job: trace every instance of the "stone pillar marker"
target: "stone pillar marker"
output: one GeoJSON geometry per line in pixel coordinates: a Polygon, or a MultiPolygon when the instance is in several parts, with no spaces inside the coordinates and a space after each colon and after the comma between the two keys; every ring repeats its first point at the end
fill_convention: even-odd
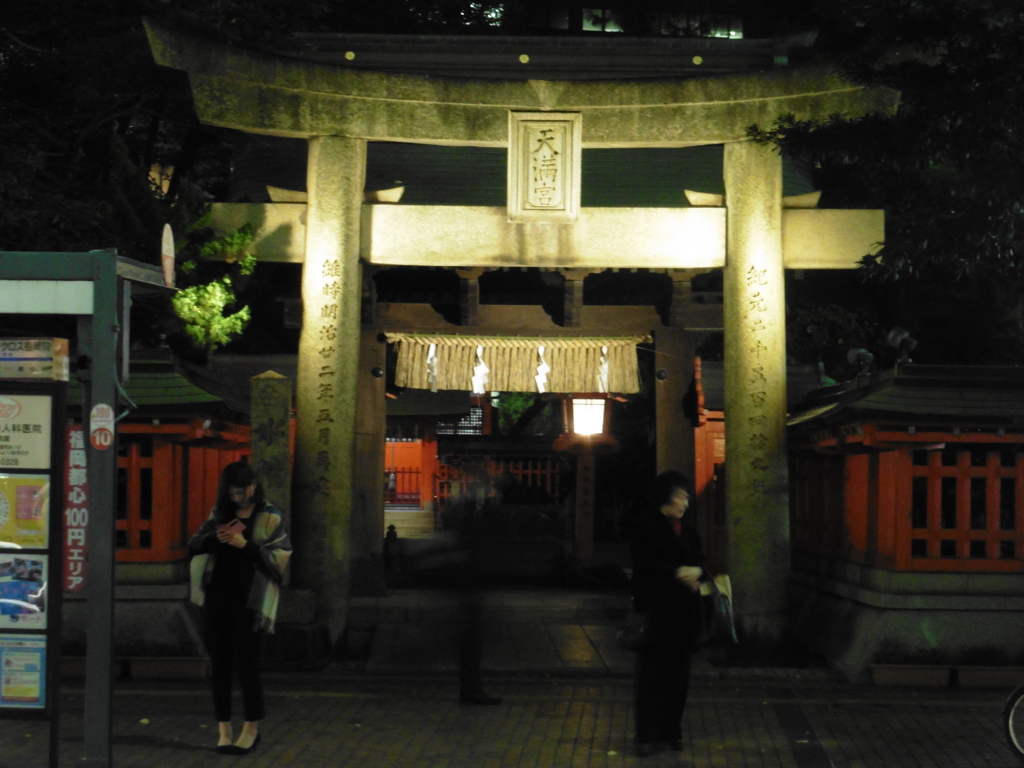
{"type": "Polygon", "coordinates": [[[297,382],[297,428],[293,525],[295,552],[292,571],[294,587],[316,592],[316,618],[327,630],[330,643],[336,641],[344,627],[350,563],[350,526],[360,330],[361,269],[359,264],[360,218],[365,180],[366,144],[363,140],[331,136],[310,138],[307,170],[308,214],[302,288],[304,302],[297,382]]]}
{"type": "Polygon", "coordinates": [[[588,565],[593,563],[594,545],[595,471],[595,458],[593,449],[589,444],[580,447],[577,452],[576,475],[575,543],[575,554],[579,564],[588,565]]]}
{"type": "Polygon", "coordinates": [[[724,159],[725,202],[727,209],[727,263],[724,274],[726,456],[727,462],[726,491],[729,570],[733,584],[737,616],[746,632],[769,639],[778,638],[785,627],[787,583],[790,565],[787,455],[785,438],[786,388],[785,311],[782,241],[782,158],[773,148],[749,142],[726,143],[724,159]]]}
{"type": "Polygon", "coordinates": [[[286,377],[271,370],[252,378],[250,382],[252,466],[262,482],[267,499],[282,511],[286,523],[291,527],[291,496],[292,486],[290,448],[290,426],[292,391],[291,381],[286,377]]]}

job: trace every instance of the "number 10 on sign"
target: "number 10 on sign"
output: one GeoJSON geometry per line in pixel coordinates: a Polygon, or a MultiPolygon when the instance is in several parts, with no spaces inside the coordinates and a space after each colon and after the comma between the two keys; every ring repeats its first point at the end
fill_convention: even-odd
{"type": "Polygon", "coordinates": [[[93,447],[98,450],[105,450],[110,448],[113,444],[114,415],[113,410],[108,404],[98,403],[92,409],[90,413],[90,441],[93,447]]]}

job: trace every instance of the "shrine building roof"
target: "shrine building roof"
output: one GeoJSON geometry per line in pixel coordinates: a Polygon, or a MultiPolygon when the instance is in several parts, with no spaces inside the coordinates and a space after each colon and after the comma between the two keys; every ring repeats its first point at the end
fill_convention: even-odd
{"type": "MultiPolygon", "coordinates": [[[[226,410],[224,399],[189,380],[170,358],[170,353],[165,350],[132,361],[130,374],[123,386],[123,393],[118,399],[118,409],[123,410],[128,409],[127,420],[163,418],[180,418],[202,413],[214,413],[234,416],[230,407],[226,410]]],[[[68,406],[75,413],[81,408],[82,388],[77,372],[73,372],[68,392],[68,406]]]]}
{"type": "Polygon", "coordinates": [[[1024,367],[927,365],[903,363],[890,372],[813,392],[793,410],[788,423],[791,428],[801,434],[829,428],[862,426],[870,423],[926,431],[948,431],[956,434],[968,430],[1024,430],[1024,367]]]}

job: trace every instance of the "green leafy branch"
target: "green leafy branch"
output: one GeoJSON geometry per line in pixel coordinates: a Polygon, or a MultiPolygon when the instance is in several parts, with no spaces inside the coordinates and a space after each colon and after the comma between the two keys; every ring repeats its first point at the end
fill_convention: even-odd
{"type": "Polygon", "coordinates": [[[210,239],[212,233],[204,216],[193,228],[183,250],[193,256],[182,261],[181,270],[188,284],[172,297],[173,309],[184,325],[184,330],[195,345],[201,350],[212,351],[227,344],[244,331],[252,317],[248,305],[231,312],[238,302],[235,287],[236,280],[251,275],[256,267],[256,257],[249,252],[254,233],[251,225],[247,224],[232,233],[210,239]]]}

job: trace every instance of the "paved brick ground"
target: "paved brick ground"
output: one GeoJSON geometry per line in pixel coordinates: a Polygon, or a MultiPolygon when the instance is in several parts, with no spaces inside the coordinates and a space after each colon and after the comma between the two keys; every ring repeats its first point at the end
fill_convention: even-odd
{"type": "MultiPolygon", "coordinates": [[[[591,670],[598,674],[631,675],[633,666],[633,654],[616,647],[614,639],[617,626],[609,624],[585,624],[489,621],[482,625],[482,668],[498,674],[573,674],[591,670]]],[[[366,669],[369,673],[400,675],[428,669],[441,674],[457,672],[457,656],[462,628],[455,623],[445,625],[433,622],[378,623],[366,669]]]]}
{"type": "MultiPolygon", "coordinates": [[[[454,677],[305,676],[279,675],[268,680],[268,717],[264,724],[264,742],[247,758],[217,756],[209,749],[216,740],[206,689],[195,684],[123,683],[115,688],[114,765],[153,768],[232,765],[241,760],[249,766],[396,766],[400,768],[598,768],[683,765],[701,768],[923,768],[1020,766],[1003,741],[1000,714],[1005,691],[898,690],[855,687],[835,682],[764,679],[696,680],[684,726],[687,748],[682,754],[662,753],[642,761],[630,754],[632,694],[628,678],[506,678],[489,680],[489,689],[506,700],[498,707],[470,708],[457,705],[454,677]]],[[[46,723],[0,719],[0,767],[33,768],[46,765],[46,723]]],[[[61,766],[79,765],[83,751],[80,687],[68,687],[62,696],[61,766]]]]}

